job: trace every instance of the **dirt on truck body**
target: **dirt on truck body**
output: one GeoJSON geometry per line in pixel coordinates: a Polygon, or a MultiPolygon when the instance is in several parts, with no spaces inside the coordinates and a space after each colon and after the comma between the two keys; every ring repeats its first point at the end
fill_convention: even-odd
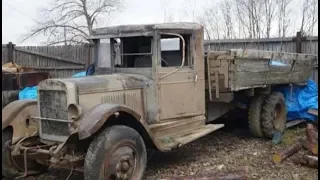
{"type": "Polygon", "coordinates": [[[83,171],[85,180],[100,179],[142,179],[146,166],[148,149],[156,149],[164,152],[184,145],[223,127],[225,125],[209,123],[236,107],[237,102],[249,100],[251,104],[249,110],[249,124],[253,135],[260,137],[272,137],[273,133],[284,131],[286,111],[282,94],[274,91],[275,87],[297,83],[306,83],[317,56],[249,50],[235,50],[216,52],[204,52],[203,41],[203,26],[193,23],[171,23],[169,24],[134,25],[110,27],[94,30],[92,38],[95,49],[94,58],[95,74],[86,77],[63,79],[50,79],[42,81],[38,86],[38,101],[22,100],[12,102],[2,110],[2,175],[6,177],[23,177],[41,172],[50,166],[83,171]],[[101,42],[106,39],[111,43],[107,50],[101,42]],[[103,55],[104,51],[110,51],[108,58],[103,55]],[[274,65],[274,61],[280,61],[280,65],[274,65]],[[168,47],[168,42],[176,45],[168,47]]]}

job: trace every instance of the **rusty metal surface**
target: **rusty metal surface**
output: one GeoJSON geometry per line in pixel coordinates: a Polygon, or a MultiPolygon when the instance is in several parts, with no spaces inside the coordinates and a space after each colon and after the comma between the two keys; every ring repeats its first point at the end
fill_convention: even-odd
{"type": "Polygon", "coordinates": [[[136,74],[132,74],[116,73],[117,74],[105,75],[100,75],[80,78],[64,79],[66,81],[74,83],[77,87],[78,98],[80,106],[82,107],[84,112],[88,111],[91,108],[98,104],[107,103],[117,103],[121,105],[125,105],[129,107],[135,111],[142,116],[143,120],[149,123],[154,123],[157,119],[157,114],[158,110],[157,107],[156,102],[155,87],[156,89],[155,81],[145,76],[140,75],[136,74]]]}
{"type": "Polygon", "coordinates": [[[111,104],[107,103],[109,104],[101,104],[96,106],[92,108],[86,113],[81,117],[77,123],[79,124],[78,132],[79,136],[80,139],[84,139],[90,136],[99,130],[104,123],[108,120],[108,118],[118,112],[123,112],[127,113],[131,115],[137,120],[138,120],[141,124],[140,117],[142,117],[133,110],[128,107],[122,105],[116,104],[111,104]]]}
{"type": "MultiPolygon", "coordinates": [[[[52,118],[68,120],[68,110],[67,97],[67,93],[63,91],[55,91],[47,90],[45,91],[39,91],[38,96],[39,96],[40,116],[44,118],[52,118]]],[[[51,135],[64,136],[69,136],[70,134],[68,123],[52,121],[51,121],[43,119],[41,121],[41,132],[45,134],[51,135]]]]}
{"type": "Polygon", "coordinates": [[[77,104],[78,102],[77,92],[77,88],[73,83],[67,82],[62,79],[46,79],[48,80],[41,81],[38,86],[39,98],[37,99],[44,102],[39,102],[39,111],[43,119],[39,120],[40,124],[44,124],[44,128],[40,128],[40,137],[43,139],[61,142],[63,142],[67,139],[70,134],[72,134],[75,128],[67,123],[64,124],[59,122],[47,122],[47,118],[59,119],[68,120],[69,118],[68,113],[68,109],[67,109],[70,104],[77,104]],[[61,134],[61,132],[57,134],[53,132],[58,130],[63,130],[64,133],[61,134]]]}
{"type": "Polygon", "coordinates": [[[126,33],[136,33],[138,33],[137,32],[142,34],[148,32],[156,30],[173,30],[171,29],[180,30],[195,30],[202,29],[202,25],[195,23],[164,23],[160,24],[156,24],[136,25],[130,25],[112,26],[104,28],[101,28],[93,30],[93,35],[91,38],[103,37],[101,36],[112,34],[112,35],[116,34],[120,34],[125,37],[126,33]]]}
{"type": "MultiPolygon", "coordinates": [[[[75,78],[61,79],[51,79],[43,81],[39,85],[39,93],[44,92],[49,90],[66,92],[67,101],[67,105],[62,107],[56,108],[57,113],[66,111],[66,107],[72,102],[81,106],[84,115],[76,122],[77,129],[76,130],[81,138],[87,138],[99,130],[108,118],[117,111],[123,111],[132,115],[142,124],[153,140],[159,138],[153,134],[170,136],[177,133],[185,131],[189,128],[194,129],[204,126],[205,122],[205,106],[204,83],[203,38],[203,31],[200,25],[192,24],[178,24],[173,25],[155,25],[153,30],[159,35],[162,33],[181,33],[183,29],[190,37],[188,47],[190,50],[188,53],[189,59],[185,60],[192,63],[188,66],[182,66],[180,69],[175,67],[162,67],[158,62],[161,58],[160,53],[153,56],[153,65],[150,69],[151,75],[146,75],[137,67],[135,73],[129,73],[125,70],[118,68],[116,73],[75,78]],[[162,131],[168,134],[158,133],[154,128],[152,131],[148,128],[152,124],[163,124],[162,131]],[[178,121],[173,128],[170,129],[170,124],[165,124],[170,121],[178,121]],[[199,119],[194,123],[192,119],[199,119]]],[[[43,113],[44,118],[62,119],[60,118],[48,116],[50,113],[43,113]]],[[[40,134],[42,138],[53,140],[52,137],[48,138],[40,134]]],[[[156,44],[154,51],[160,50],[156,44]]],[[[44,111],[40,105],[40,112],[44,111]]]]}
{"type": "MultiPolygon", "coordinates": [[[[192,64],[188,66],[184,66],[181,70],[176,72],[157,81],[158,90],[159,104],[161,108],[160,115],[160,119],[163,121],[171,119],[192,116],[200,116],[205,114],[205,105],[204,84],[204,72],[203,49],[203,33],[202,29],[195,29],[191,35],[190,40],[191,38],[190,44],[191,48],[189,56],[193,57],[193,60],[192,64]]],[[[176,68],[174,67],[157,67],[157,77],[161,77],[168,73],[173,72],[176,68]]]]}
{"type": "Polygon", "coordinates": [[[34,120],[28,118],[32,116],[37,116],[38,112],[37,103],[37,101],[31,100],[17,100],[7,105],[2,111],[2,130],[9,126],[12,126],[13,130],[13,136],[12,143],[13,143],[24,137],[26,137],[38,134],[39,128],[39,123],[34,120]]]}

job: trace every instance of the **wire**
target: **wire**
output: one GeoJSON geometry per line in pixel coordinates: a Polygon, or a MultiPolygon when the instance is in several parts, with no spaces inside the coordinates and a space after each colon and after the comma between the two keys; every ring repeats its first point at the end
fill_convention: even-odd
{"type": "Polygon", "coordinates": [[[36,19],[30,17],[30,16],[23,12],[17,9],[6,2],[2,2],[10,8],[14,10],[22,15],[23,15],[36,22],[39,23],[36,19]]]}

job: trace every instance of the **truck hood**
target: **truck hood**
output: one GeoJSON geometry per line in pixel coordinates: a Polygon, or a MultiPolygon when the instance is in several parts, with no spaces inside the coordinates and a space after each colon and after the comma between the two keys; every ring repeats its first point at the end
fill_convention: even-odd
{"type": "Polygon", "coordinates": [[[63,79],[63,81],[66,81],[71,82],[75,84],[78,90],[78,94],[82,94],[100,92],[113,91],[129,89],[136,89],[148,87],[150,85],[154,83],[155,82],[151,79],[147,77],[142,75],[132,74],[114,73],[116,74],[104,75],[98,75],[82,77],[74,78],[63,79]]]}

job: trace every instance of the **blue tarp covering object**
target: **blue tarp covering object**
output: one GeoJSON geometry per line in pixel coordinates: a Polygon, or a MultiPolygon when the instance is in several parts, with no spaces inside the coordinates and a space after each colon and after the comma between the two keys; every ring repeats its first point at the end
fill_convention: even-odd
{"type": "Polygon", "coordinates": [[[80,72],[73,75],[72,77],[82,77],[86,76],[86,71],[82,71],[84,72],[80,72]]]}
{"type": "MultiPolygon", "coordinates": [[[[28,99],[35,99],[36,101],[37,97],[37,86],[32,86],[34,87],[26,87],[19,92],[19,100],[28,99]]],[[[80,72],[73,75],[72,77],[81,77],[86,76],[86,72],[84,71],[85,72],[80,72]]]]}
{"type": "Polygon", "coordinates": [[[318,109],[318,93],[317,84],[312,80],[308,80],[307,85],[305,86],[293,86],[292,89],[292,94],[291,91],[291,87],[287,87],[279,89],[279,91],[283,93],[286,100],[286,104],[288,113],[287,117],[288,121],[300,119],[303,119],[309,121],[313,121],[317,120],[317,116],[308,113],[309,108],[310,109],[318,109]]]}
{"type": "Polygon", "coordinates": [[[19,100],[26,99],[35,99],[36,101],[37,97],[37,86],[32,86],[34,87],[26,87],[22,90],[19,93],[19,100]]]}
{"type": "Polygon", "coordinates": [[[276,60],[272,60],[271,62],[271,66],[288,66],[288,65],[276,60]]]}

